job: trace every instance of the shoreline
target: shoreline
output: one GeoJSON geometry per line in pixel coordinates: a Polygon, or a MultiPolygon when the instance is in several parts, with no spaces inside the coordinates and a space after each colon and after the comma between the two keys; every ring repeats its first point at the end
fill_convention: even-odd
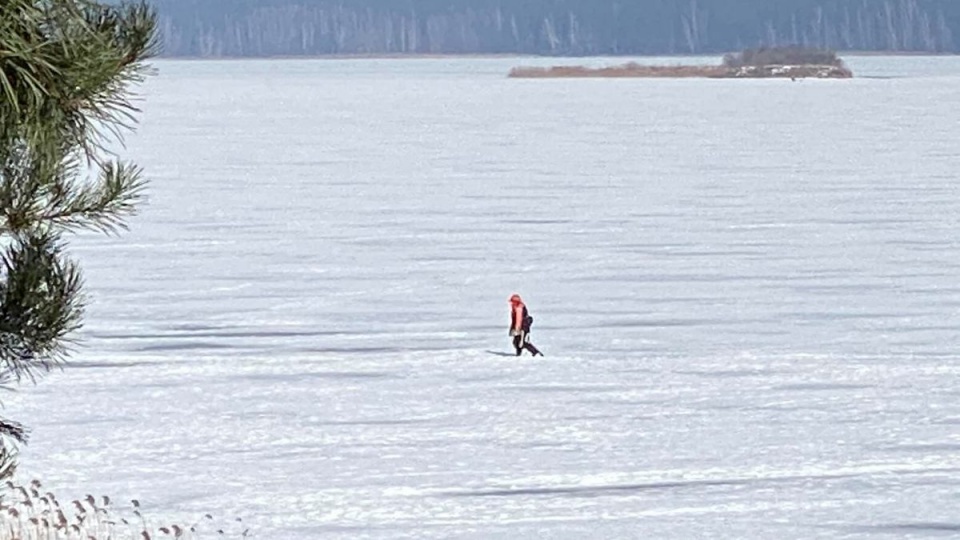
{"type": "MultiPolygon", "coordinates": [[[[682,53],[654,55],[650,54],[594,55],[578,55],[574,56],[525,54],[521,53],[374,53],[368,54],[353,53],[347,54],[293,55],[240,56],[176,56],[158,55],[150,60],[198,61],[291,60],[434,60],[447,59],[505,59],[532,58],[548,60],[553,59],[612,59],[647,58],[651,59],[674,58],[680,59],[687,58],[722,57],[725,53],[708,53],[696,54],[682,53]]],[[[911,51],[836,51],[846,57],[959,57],[960,53],[946,53],[911,51]]]]}
{"type": "Polygon", "coordinates": [[[710,65],[693,63],[669,65],[654,65],[632,61],[614,66],[596,67],[580,65],[555,65],[551,67],[518,66],[511,69],[507,76],[511,78],[700,78],[723,79],[754,79],[787,78],[793,80],[805,78],[830,79],[851,79],[854,73],[846,67],[836,51],[793,47],[746,49],[738,53],[726,53],[719,64],[710,65]]]}
{"type": "Polygon", "coordinates": [[[581,66],[525,67],[514,67],[508,74],[508,78],[533,78],[537,79],[552,78],[696,78],[719,79],[757,79],[788,78],[793,80],[805,78],[830,79],[853,79],[853,73],[845,67],[832,65],[804,64],[770,65],[756,65],[735,67],[725,66],[688,65],[672,66],[655,66],[643,65],[632,62],[615,66],[592,68],[581,66]]]}

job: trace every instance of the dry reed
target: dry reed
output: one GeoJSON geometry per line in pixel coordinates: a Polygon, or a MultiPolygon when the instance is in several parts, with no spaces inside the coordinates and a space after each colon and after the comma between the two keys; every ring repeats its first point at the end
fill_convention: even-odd
{"type": "Polygon", "coordinates": [[[226,526],[220,525],[211,514],[206,514],[192,524],[179,523],[156,525],[147,520],[141,511],[141,503],[137,500],[130,500],[130,508],[116,507],[108,496],[95,497],[89,494],[82,498],[63,503],[50,491],[43,492],[41,482],[34,480],[27,485],[19,485],[9,481],[0,487],[0,540],[59,540],[63,539],[102,540],[142,540],[222,538],[226,537],[245,538],[250,536],[250,530],[243,527],[242,519],[236,518],[226,526]]]}

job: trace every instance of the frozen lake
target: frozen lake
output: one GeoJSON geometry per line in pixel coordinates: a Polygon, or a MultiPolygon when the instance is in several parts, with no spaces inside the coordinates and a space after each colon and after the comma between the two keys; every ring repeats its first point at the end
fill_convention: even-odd
{"type": "Polygon", "coordinates": [[[143,122],[127,149],[152,178],[149,203],[121,237],[79,236],[71,249],[85,269],[90,297],[87,323],[72,366],[4,399],[7,415],[34,429],[20,472],[64,496],[103,493],[120,500],[141,498],[149,516],[186,520],[206,512],[242,517],[259,538],[820,538],[958,534],[960,496],[960,282],[960,58],[853,58],[848,61],[860,78],[848,81],[512,80],[504,76],[512,65],[558,62],[544,59],[457,59],[314,61],[162,61],[145,91],[143,122]],[[535,318],[533,337],[546,358],[509,358],[507,297],[521,293],[535,318]]]}

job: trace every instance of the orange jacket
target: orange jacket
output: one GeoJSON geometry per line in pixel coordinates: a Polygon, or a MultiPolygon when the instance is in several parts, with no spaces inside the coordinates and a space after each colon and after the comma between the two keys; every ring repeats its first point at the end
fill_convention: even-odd
{"type": "Polygon", "coordinates": [[[512,304],[511,313],[511,330],[519,331],[524,330],[524,321],[528,314],[526,306],[521,302],[512,304]]]}

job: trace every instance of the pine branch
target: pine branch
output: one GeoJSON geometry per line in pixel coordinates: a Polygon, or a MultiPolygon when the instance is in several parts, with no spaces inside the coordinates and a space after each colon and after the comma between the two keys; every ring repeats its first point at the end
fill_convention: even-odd
{"type": "MultiPolygon", "coordinates": [[[[8,437],[22,444],[27,442],[28,433],[25,427],[20,423],[0,418],[0,437],[8,437]]],[[[2,452],[4,444],[0,441],[0,452],[2,452]]],[[[3,476],[2,472],[0,472],[0,478],[4,477],[3,476]]]]}
{"type": "MultiPolygon", "coordinates": [[[[125,227],[125,218],[133,214],[146,185],[137,166],[102,158],[109,135],[122,143],[122,131],[133,127],[138,113],[130,87],[142,81],[150,71],[144,61],[156,53],[155,14],[146,4],[119,4],[89,0],[0,0],[0,387],[36,377],[62,364],[66,357],[71,333],[80,328],[84,302],[79,269],[65,256],[60,236],[65,231],[87,228],[109,233],[125,227]],[[97,177],[88,183],[88,169],[95,164],[97,177]]],[[[0,477],[12,472],[17,452],[8,448],[9,439],[25,443],[26,432],[21,425],[0,418],[0,477]]]]}
{"type": "Polygon", "coordinates": [[[137,166],[117,162],[102,165],[98,181],[92,185],[86,185],[78,189],[72,189],[68,186],[55,185],[50,196],[50,203],[47,210],[37,218],[36,222],[62,230],[93,229],[108,233],[127,228],[125,218],[135,214],[137,205],[142,199],[146,184],[141,175],[141,169],[137,166]]]}
{"type": "MultiPolygon", "coordinates": [[[[143,81],[150,70],[145,61],[158,53],[154,10],[145,3],[109,5],[86,0],[76,0],[48,3],[29,0],[4,0],[1,4],[13,2],[0,10],[0,93],[4,98],[0,103],[0,122],[6,124],[18,118],[33,118],[58,127],[64,137],[82,148],[92,160],[110,137],[122,140],[122,131],[131,129],[140,110],[131,102],[130,86],[143,81]]],[[[17,126],[4,124],[4,133],[17,126]]]]}
{"type": "Polygon", "coordinates": [[[74,140],[80,142],[87,156],[92,158],[110,138],[122,141],[123,131],[131,129],[140,110],[132,102],[129,87],[142,81],[150,71],[144,62],[158,52],[153,9],[143,3],[112,6],[82,1],[75,12],[71,11],[65,16],[84,19],[85,25],[61,25],[66,31],[63,36],[64,60],[60,70],[70,82],[62,87],[70,90],[60,97],[61,107],[66,113],[64,125],[67,133],[74,140]]]}
{"type": "Polygon", "coordinates": [[[82,282],[78,267],[64,256],[58,236],[49,233],[18,239],[0,255],[0,326],[0,366],[18,382],[26,378],[34,381],[38,374],[48,371],[61,364],[67,351],[68,335],[79,328],[83,311],[82,282]]]}
{"type": "Polygon", "coordinates": [[[17,448],[7,445],[7,442],[0,439],[0,480],[5,480],[13,476],[17,467],[17,461],[18,453],[17,448]]]}

